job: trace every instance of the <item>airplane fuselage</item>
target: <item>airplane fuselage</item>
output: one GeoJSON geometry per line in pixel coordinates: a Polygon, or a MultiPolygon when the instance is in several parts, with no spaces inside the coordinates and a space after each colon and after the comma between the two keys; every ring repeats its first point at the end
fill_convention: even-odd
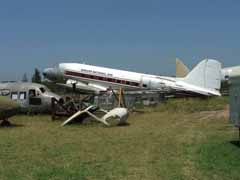
{"type": "Polygon", "coordinates": [[[150,75],[139,73],[127,71],[108,68],[94,66],[82,64],[69,64],[65,63],[67,64],[60,64],[59,67],[66,78],[71,79],[78,81],[80,80],[82,82],[96,84],[107,88],[118,89],[122,87],[127,90],[147,90],[160,89],[164,90],[167,84],[172,86],[176,83],[175,78],[174,78],[159,76],[150,75]]]}
{"type": "MultiPolygon", "coordinates": [[[[59,79],[67,80],[67,84],[73,84],[75,83],[78,88],[90,89],[98,91],[105,91],[108,89],[119,90],[117,89],[123,88],[128,91],[136,90],[141,91],[147,90],[154,91],[164,92],[168,93],[177,92],[183,92],[187,94],[191,94],[214,95],[219,95],[215,91],[207,90],[203,87],[200,87],[193,84],[186,83],[180,78],[152,75],[121,70],[109,68],[83,64],[75,63],[62,63],[56,68],[51,68],[45,69],[43,74],[46,78],[55,82],[59,79]]],[[[204,66],[202,61],[201,66],[204,66]]]]}
{"type": "Polygon", "coordinates": [[[51,108],[51,98],[61,99],[59,98],[61,97],[51,92],[50,91],[46,86],[40,84],[32,83],[27,83],[17,82],[15,83],[0,83],[0,96],[4,96],[9,98],[10,99],[19,103],[23,111],[27,111],[31,109],[32,111],[37,112],[46,112],[50,110],[51,108]]]}

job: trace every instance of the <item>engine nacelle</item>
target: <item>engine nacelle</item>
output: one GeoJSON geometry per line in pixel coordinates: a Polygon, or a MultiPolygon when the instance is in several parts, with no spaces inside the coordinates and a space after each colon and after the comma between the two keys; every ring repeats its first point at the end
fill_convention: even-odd
{"type": "Polygon", "coordinates": [[[238,66],[234,67],[226,68],[222,69],[222,81],[227,81],[232,78],[239,78],[240,76],[240,66],[238,66]]]}

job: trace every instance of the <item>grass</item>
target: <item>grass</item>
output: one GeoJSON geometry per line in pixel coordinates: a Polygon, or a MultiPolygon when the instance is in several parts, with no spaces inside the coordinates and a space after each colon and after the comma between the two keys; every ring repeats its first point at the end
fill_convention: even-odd
{"type": "Polygon", "coordinates": [[[147,108],[147,112],[169,112],[188,113],[192,113],[202,111],[215,111],[224,109],[228,103],[228,97],[211,97],[209,98],[190,98],[172,99],[168,100],[162,105],[158,106],[154,108],[147,108]]]}
{"type": "Polygon", "coordinates": [[[132,114],[129,119],[130,125],[121,127],[105,128],[100,124],[95,123],[84,125],[77,124],[66,127],[60,127],[61,121],[52,122],[49,116],[17,116],[10,119],[16,126],[11,128],[0,128],[0,180],[11,179],[25,180],[36,179],[123,179],[139,179],[206,179],[240,179],[240,148],[236,142],[237,138],[237,132],[228,121],[226,114],[222,109],[226,107],[226,98],[219,99],[209,99],[205,102],[197,99],[181,100],[174,100],[156,108],[146,109],[144,114],[132,114]],[[182,108],[179,110],[175,111],[176,107],[182,108]],[[207,113],[206,110],[212,110],[207,113]]]}

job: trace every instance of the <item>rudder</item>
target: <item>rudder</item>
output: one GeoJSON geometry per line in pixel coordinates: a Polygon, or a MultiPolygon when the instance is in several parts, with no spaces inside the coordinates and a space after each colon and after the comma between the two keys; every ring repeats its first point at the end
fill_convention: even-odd
{"type": "Polygon", "coordinates": [[[184,82],[200,87],[215,91],[219,91],[221,87],[221,64],[219,61],[211,59],[206,59],[202,61],[184,78],[183,79],[184,82]]]}

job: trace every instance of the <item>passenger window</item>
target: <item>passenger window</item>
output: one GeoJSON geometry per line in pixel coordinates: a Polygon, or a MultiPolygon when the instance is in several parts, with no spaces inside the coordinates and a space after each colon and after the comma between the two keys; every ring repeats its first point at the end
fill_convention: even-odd
{"type": "Polygon", "coordinates": [[[16,92],[12,92],[11,95],[11,99],[14,100],[18,100],[18,93],[16,92]]]}
{"type": "Polygon", "coordinates": [[[0,95],[2,96],[6,96],[10,95],[10,90],[6,89],[2,89],[1,91],[0,89],[0,95]]]}
{"type": "Polygon", "coordinates": [[[36,92],[35,89],[30,89],[29,92],[29,97],[35,97],[36,96],[36,92]]]}
{"type": "Polygon", "coordinates": [[[26,98],[26,92],[20,92],[19,97],[20,100],[25,100],[26,98]]]}

